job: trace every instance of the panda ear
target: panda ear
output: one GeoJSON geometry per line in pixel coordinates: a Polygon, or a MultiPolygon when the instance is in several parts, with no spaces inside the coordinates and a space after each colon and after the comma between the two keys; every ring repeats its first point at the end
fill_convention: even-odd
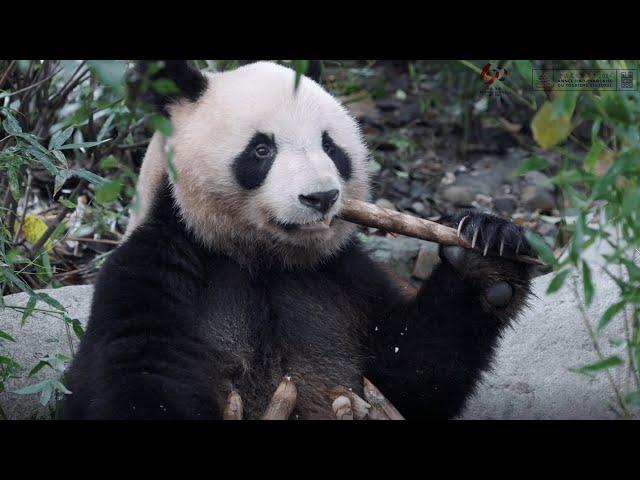
{"type": "Polygon", "coordinates": [[[134,84],[140,85],[140,81],[146,77],[147,81],[142,83],[146,87],[139,93],[143,100],[152,104],[159,110],[166,114],[168,105],[182,99],[186,99],[192,102],[197,101],[207,88],[207,79],[201,72],[184,60],[163,60],[159,61],[138,61],[135,68],[136,77],[134,84]]]}
{"type": "Polygon", "coordinates": [[[320,84],[321,83],[322,67],[322,60],[310,60],[309,65],[307,71],[305,75],[320,84]]]}

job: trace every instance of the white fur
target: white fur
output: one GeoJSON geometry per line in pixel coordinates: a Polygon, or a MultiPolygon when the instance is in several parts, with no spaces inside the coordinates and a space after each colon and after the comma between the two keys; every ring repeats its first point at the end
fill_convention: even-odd
{"type": "MultiPolygon", "coordinates": [[[[338,101],[311,79],[302,76],[296,92],[293,70],[270,62],[258,62],[228,72],[208,74],[208,89],[196,103],[182,101],[169,107],[175,132],[168,141],[174,152],[173,160],[178,176],[174,193],[185,223],[203,243],[246,263],[268,255],[287,265],[312,264],[338,251],[354,230],[351,224],[337,219],[327,231],[287,233],[273,224],[270,219],[293,223],[311,223],[321,219],[320,213],[300,203],[297,196],[336,188],[340,190],[339,199],[329,212],[329,216],[337,215],[344,197],[368,199],[367,150],[356,122],[338,101]],[[253,190],[245,190],[239,186],[230,167],[256,132],[274,134],[278,153],[263,185],[253,190]],[[322,131],[326,131],[349,156],[352,164],[351,180],[346,183],[322,148],[322,131]]],[[[142,165],[138,189],[139,211],[132,215],[127,234],[143,221],[166,167],[161,140],[157,133],[152,140],[142,165]]]]}

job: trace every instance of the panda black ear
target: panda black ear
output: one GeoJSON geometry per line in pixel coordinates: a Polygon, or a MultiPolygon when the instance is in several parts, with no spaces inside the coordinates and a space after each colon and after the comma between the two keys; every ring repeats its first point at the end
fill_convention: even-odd
{"type": "Polygon", "coordinates": [[[321,83],[322,67],[322,60],[310,60],[306,75],[308,77],[320,84],[321,83]]]}
{"type": "Polygon", "coordinates": [[[183,98],[193,102],[197,101],[207,88],[207,78],[186,60],[162,60],[160,61],[138,61],[135,68],[135,78],[133,84],[138,87],[143,86],[137,93],[141,96],[143,101],[150,103],[163,113],[167,113],[166,106],[183,98]]]}

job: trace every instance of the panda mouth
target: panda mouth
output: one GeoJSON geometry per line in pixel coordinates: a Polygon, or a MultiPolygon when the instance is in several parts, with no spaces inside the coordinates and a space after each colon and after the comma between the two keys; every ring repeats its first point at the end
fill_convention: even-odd
{"type": "Polygon", "coordinates": [[[283,222],[278,220],[272,220],[272,222],[281,229],[288,232],[319,232],[328,231],[335,222],[336,216],[328,217],[314,222],[304,223],[283,222]]]}

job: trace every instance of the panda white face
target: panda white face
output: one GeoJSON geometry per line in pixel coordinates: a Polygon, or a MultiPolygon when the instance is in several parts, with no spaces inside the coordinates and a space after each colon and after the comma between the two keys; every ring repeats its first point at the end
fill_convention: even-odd
{"type": "MultiPolygon", "coordinates": [[[[195,102],[181,101],[168,107],[175,131],[169,140],[178,177],[173,189],[185,223],[204,243],[236,258],[253,261],[257,255],[270,255],[288,265],[312,264],[338,251],[346,243],[355,226],[336,218],[344,198],[368,199],[367,151],[356,123],[340,103],[311,79],[302,76],[297,90],[293,89],[295,73],[290,69],[268,62],[259,62],[228,72],[207,75],[207,88],[195,102]]],[[[144,163],[160,151],[152,143],[144,163]]],[[[146,171],[143,164],[141,180],[146,171]]]]}

